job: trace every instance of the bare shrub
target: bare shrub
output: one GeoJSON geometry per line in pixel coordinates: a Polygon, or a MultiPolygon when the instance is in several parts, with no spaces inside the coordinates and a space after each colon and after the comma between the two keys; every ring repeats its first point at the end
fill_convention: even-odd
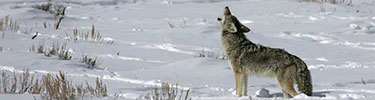
{"type": "MultiPolygon", "coordinates": [[[[53,4],[49,2],[47,4],[37,5],[31,7],[42,10],[50,13],[53,14],[55,21],[55,29],[59,29],[60,23],[61,23],[63,18],[65,17],[65,13],[66,7],[63,5],[56,4],[56,5],[53,4]]],[[[44,25],[46,29],[46,24],[44,24],[44,25]]]]}

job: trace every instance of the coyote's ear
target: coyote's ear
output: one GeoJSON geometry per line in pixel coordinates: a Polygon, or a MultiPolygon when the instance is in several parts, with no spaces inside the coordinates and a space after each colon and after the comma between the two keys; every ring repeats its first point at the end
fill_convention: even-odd
{"type": "Polygon", "coordinates": [[[246,33],[251,31],[250,28],[246,27],[246,26],[241,24],[241,28],[240,26],[241,31],[242,31],[246,33]]]}
{"type": "Polygon", "coordinates": [[[217,18],[217,19],[220,25],[221,24],[222,26],[222,21],[223,23],[222,18],[217,18]]]}
{"type": "Polygon", "coordinates": [[[234,23],[231,23],[229,27],[230,28],[226,30],[230,32],[232,33],[236,33],[237,31],[237,29],[234,23]]]}

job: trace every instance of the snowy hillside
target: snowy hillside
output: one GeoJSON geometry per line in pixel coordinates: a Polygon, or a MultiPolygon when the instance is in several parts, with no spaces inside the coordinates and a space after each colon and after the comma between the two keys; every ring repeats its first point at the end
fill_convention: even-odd
{"type": "MultiPolygon", "coordinates": [[[[55,16],[49,12],[37,9],[37,5],[47,4],[48,0],[0,0],[0,26],[0,65],[1,73],[19,71],[29,69],[31,73],[39,78],[48,73],[57,74],[62,70],[73,83],[83,83],[87,80],[90,84],[94,84],[97,77],[101,78],[108,88],[108,97],[99,98],[93,97],[84,99],[100,99],[109,100],[117,98],[126,100],[133,99],[142,99],[156,87],[161,87],[163,82],[178,84],[178,88],[185,91],[190,89],[189,97],[193,99],[261,99],[282,99],[282,92],[274,78],[256,77],[248,77],[248,97],[236,98],[235,93],[235,86],[234,75],[228,64],[227,60],[223,60],[224,54],[220,34],[220,26],[216,19],[223,16],[223,10],[225,6],[230,7],[232,13],[244,24],[253,30],[245,36],[252,42],[275,48],[282,48],[290,53],[298,56],[305,61],[311,72],[313,84],[313,96],[309,97],[303,95],[299,95],[293,99],[375,99],[375,0],[337,0],[337,4],[329,3],[301,2],[305,0],[51,0],[52,5],[62,5],[66,6],[64,17],[60,24],[59,29],[55,29],[54,25],[61,16],[55,16]],[[54,46],[60,48],[66,44],[65,52],[71,56],[71,60],[60,60],[60,57],[37,52],[41,45],[45,51],[50,52],[54,46]],[[97,60],[94,66],[89,67],[92,62],[87,63],[81,61],[86,57],[97,60]],[[259,90],[270,90],[266,96],[259,94],[259,90]],[[39,33],[33,40],[32,37],[39,33]]],[[[0,98],[12,100],[41,98],[35,94],[11,94],[5,93],[0,89],[0,98]]]]}

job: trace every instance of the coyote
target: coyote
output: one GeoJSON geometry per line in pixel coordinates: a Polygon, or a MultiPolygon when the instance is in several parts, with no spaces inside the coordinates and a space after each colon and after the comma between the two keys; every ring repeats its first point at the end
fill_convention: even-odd
{"type": "Polygon", "coordinates": [[[228,7],[225,7],[224,12],[223,18],[218,18],[218,20],[221,25],[221,37],[225,52],[228,58],[228,61],[235,75],[236,87],[236,97],[247,96],[247,87],[248,75],[266,76],[271,77],[275,77],[279,85],[282,89],[284,97],[289,99],[289,95],[296,96],[297,94],[294,88],[294,84],[295,82],[298,86],[299,91],[309,96],[313,95],[312,94],[312,83],[310,73],[306,65],[303,60],[298,57],[287,52],[282,49],[273,48],[267,47],[257,44],[255,44],[248,40],[244,34],[245,33],[250,31],[250,29],[239,22],[239,21],[236,17],[232,15],[228,7]]]}

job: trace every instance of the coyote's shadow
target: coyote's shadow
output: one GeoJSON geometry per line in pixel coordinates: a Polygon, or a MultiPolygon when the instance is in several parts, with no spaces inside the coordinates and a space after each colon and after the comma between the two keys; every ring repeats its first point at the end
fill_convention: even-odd
{"type": "MultiPolygon", "coordinates": [[[[314,92],[312,93],[312,97],[326,97],[326,94],[330,93],[330,91],[323,91],[319,92],[314,92]]],[[[272,93],[274,94],[270,94],[270,97],[283,97],[283,93],[272,93]]]]}

